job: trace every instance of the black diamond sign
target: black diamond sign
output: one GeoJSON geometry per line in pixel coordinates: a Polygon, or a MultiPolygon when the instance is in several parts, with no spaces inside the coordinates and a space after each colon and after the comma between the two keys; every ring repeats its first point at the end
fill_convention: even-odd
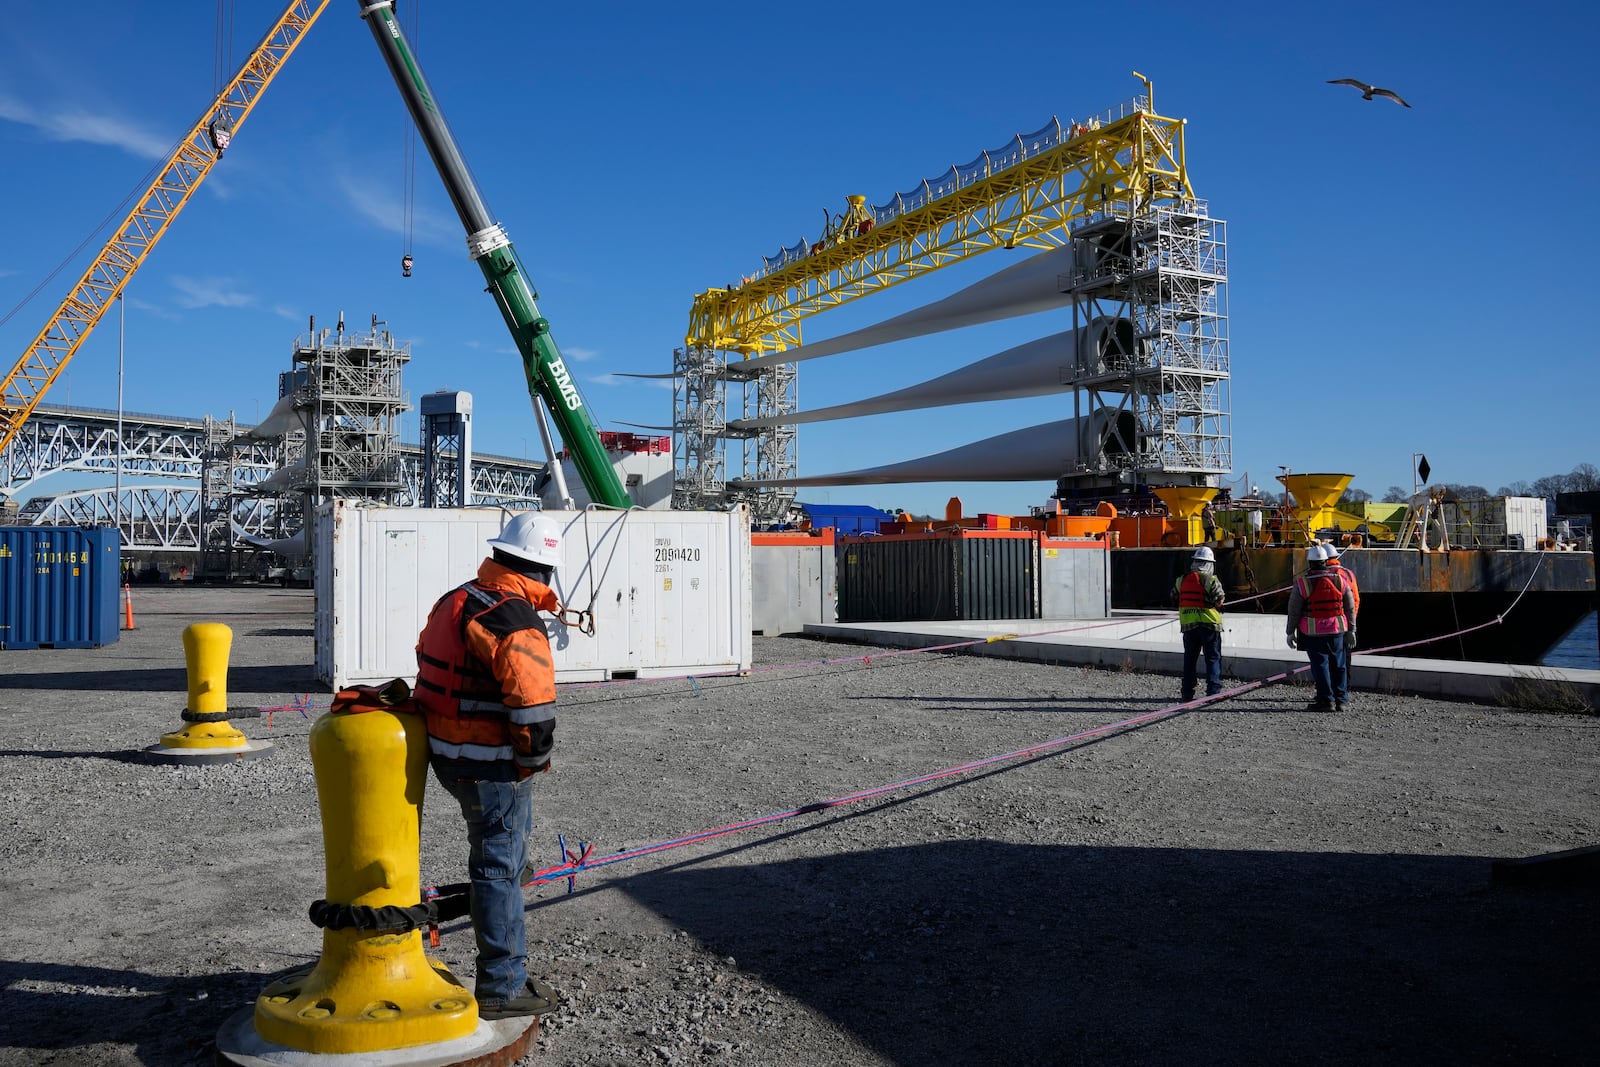
{"type": "Polygon", "coordinates": [[[1424,454],[1420,460],[1417,470],[1421,483],[1426,484],[1431,472],[1431,468],[1424,454]]]}

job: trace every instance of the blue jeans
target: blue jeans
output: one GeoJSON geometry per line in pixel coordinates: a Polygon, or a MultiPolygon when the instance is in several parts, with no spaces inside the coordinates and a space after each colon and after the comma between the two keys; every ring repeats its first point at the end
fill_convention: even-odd
{"type": "Polygon", "coordinates": [[[434,757],[431,762],[437,780],[459,803],[467,826],[469,846],[470,909],[477,949],[477,975],[475,997],[481,1003],[508,1000],[525,992],[527,950],[524,903],[519,877],[527,861],[528,837],[532,828],[532,778],[515,781],[481,780],[482,773],[513,772],[496,764],[434,757]]]}
{"type": "Polygon", "coordinates": [[[1347,664],[1343,634],[1314,636],[1302,634],[1299,638],[1300,647],[1307,653],[1318,700],[1340,704],[1346,703],[1348,699],[1347,664]]]}
{"type": "Polygon", "coordinates": [[[1181,694],[1184,701],[1192,700],[1196,696],[1198,659],[1203,652],[1206,665],[1207,696],[1214,695],[1221,691],[1221,629],[1201,624],[1182,633],[1184,656],[1181,694]]]}

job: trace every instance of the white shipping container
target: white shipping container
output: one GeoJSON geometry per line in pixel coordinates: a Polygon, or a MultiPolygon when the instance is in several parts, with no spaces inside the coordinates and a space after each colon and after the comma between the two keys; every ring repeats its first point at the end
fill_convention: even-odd
{"type": "Polygon", "coordinates": [[[1548,536],[1547,508],[1545,498],[1501,496],[1447,502],[1440,511],[1447,525],[1451,544],[1458,547],[1508,548],[1519,543],[1522,549],[1534,550],[1540,541],[1548,536]]]}
{"type": "MultiPolygon", "coordinates": [[[[544,615],[554,652],[558,683],[748,670],[752,661],[749,515],[745,507],[728,512],[686,512],[590,510],[545,512],[564,528],[563,559],[553,581],[564,608],[594,612],[592,636],[544,615]]],[[[316,676],[334,688],[416,677],[415,643],[433,603],[446,592],[471,579],[511,512],[497,508],[435,509],[364,507],[336,499],[316,509],[316,676]]]]}

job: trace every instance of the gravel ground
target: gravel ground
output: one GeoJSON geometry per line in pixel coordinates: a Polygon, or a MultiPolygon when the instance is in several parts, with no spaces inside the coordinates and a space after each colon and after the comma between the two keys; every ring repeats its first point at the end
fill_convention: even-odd
{"type": "MultiPolygon", "coordinates": [[[[1490,860],[1600,844],[1600,718],[1359,693],[1347,715],[1305,714],[1306,689],[1283,685],[1018,761],[605,868],[529,894],[530,964],[564,995],[526,1064],[1017,1065],[1096,1063],[1591,1063],[1599,1039],[1595,881],[1530,888],[1491,887],[1490,860]]],[[[148,765],[138,753],[177,726],[186,691],[179,632],[189,621],[224,621],[235,629],[229,703],[274,706],[306,691],[327,702],[312,678],[311,596],[294,590],[161,588],[135,591],[138,628],[104,650],[0,652],[0,781],[4,894],[14,910],[0,958],[0,1065],[209,1063],[217,1028],[277,974],[317,958],[321,938],[304,913],[323,890],[321,838],[305,718],[291,712],[236,724],[277,746],[272,757],[230,767],[148,765]]],[[[557,831],[607,853],[887,783],[1101,726],[1174,703],[1176,678],[939,654],[862,657],[874,649],[796,638],[755,640],[760,671],[741,678],[570,688],[563,693],[555,770],[536,790],[536,855],[555,863],[557,831]]],[[[457,812],[434,790],[424,810],[423,881],[460,881],[466,856],[457,812]]],[[[438,955],[464,980],[473,974],[471,929],[450,923],[438,955]]]]}

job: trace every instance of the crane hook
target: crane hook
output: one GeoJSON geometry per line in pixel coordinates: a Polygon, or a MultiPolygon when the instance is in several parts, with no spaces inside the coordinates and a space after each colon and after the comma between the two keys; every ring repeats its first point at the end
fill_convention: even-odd
{"type": "Polygon", "coordinates": [[[403,277],[408,278],[412,276],[412,271],[414,264],[414,258],[408,253],[403,255],[401,262],[403,277]]]}

